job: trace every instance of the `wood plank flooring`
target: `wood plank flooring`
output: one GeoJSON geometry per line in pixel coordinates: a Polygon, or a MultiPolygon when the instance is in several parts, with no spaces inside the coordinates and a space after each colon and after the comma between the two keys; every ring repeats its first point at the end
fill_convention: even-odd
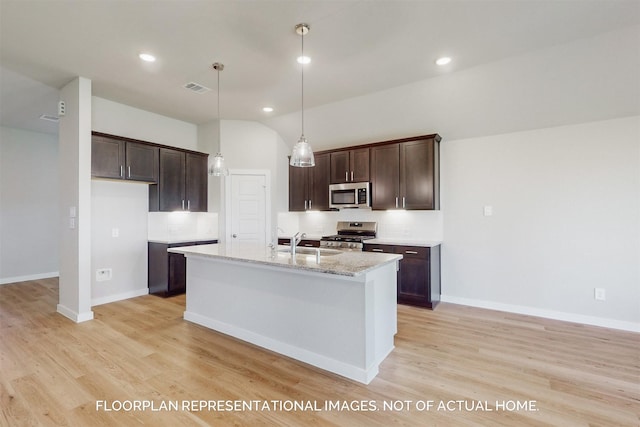
{"type": "Polygon", "coordinates": [[[464,426],[640,426],[640,334],[441,303],[435,312],[399,305],[396,348],[381,366],[380,374],[367,386],[343,378],[182,320],[184,296],[165,298],[146,296],[94,307],[95,320],[77,325],[55,312],[58,298],[57,278],[0,286],[0,425],[5,426],[141,426],[277,425],[288,426],[414,426],[421,425],[464,426]],[[252,403],[251,410],[196,410],[190,400],[219,405],[252,403]],[[146,402],[155,406],[144,410],[105,410],[146,402]],[[162,406],[174,403],[181,406],[176,410],[163,410],[162,406]],[[307,410],[295,410],[294,404],[307,405],[307,410]]]}

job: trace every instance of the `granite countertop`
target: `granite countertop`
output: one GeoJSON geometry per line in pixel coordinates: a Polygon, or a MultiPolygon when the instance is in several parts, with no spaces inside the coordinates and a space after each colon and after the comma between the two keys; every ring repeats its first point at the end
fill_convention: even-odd
{"type": "Polygon", "coordinates": [[[190,236],[181,236],[177,237],[170,237],[152,238],[148,239],[148,242],[154,243],[169,244],[173,244],[191,242],[200,242],[205,241],[218,240],[218,237],[208,236],[209,237],[198,236],[200,237],[190,236]]]}
{"type": "Polygon", "coordinates": [[[416,240],[397,238],[376,238],[370,239],[364,241],[365,244],[372,244],[395,245],[407,246],[426,247],[434,247],[442,244],[442,241],[420,240],[416,240]]]}
{"type": "MultiPolygon", "coordinates": [[[[188,256],[196,256],[251,263],[321,273],[349,276],[358,276],[383,265],[401,260],[402,256],[394,254],[352,251],[346,251],[332,256],[321,256],[320,263],[316,263],[316,254],[297,254],[294,260],[289,252],[280,252],[263,245],[246,243],[235,243],[233,244],[214,244],[173,248],[168,249],[169,252],[180,253],[188,256]]],[[[288,246],[278,246],[278,249],[287,250],[288,246]]]]}

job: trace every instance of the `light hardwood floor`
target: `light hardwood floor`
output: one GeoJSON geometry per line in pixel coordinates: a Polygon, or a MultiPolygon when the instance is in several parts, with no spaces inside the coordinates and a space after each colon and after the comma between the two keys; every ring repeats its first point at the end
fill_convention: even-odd
{"type": "Polygon", "coordinates": [[[94,307],[95,320],[76,325],[56,312],[57,278],[0,286],[0,426],[45,425],[102,426],[276,425],[399,426],[427,425],[460,426],[480,425],[529,426],[640,426],[640,334],[441,303],[435,312],[399,305],[396,348],[382,364],[380,373],[367,387],[182,320],[184,296],[163,299],[151,295],[94,307]],[[270,407],[244,411],[182,410],[109,411],[95,407],[103,402],[110,405],[152,402],[156,410],[175,401],[180,405],[192,401],[257,401],[270,407]],[[321,410],[289,411],[273,406],[295,401],[321,410]],[[340,409],[324,410],[326,402],[338,403],[340,409]],[[384,410],[385,403],[394,403],[396,410],[384,410]]]}

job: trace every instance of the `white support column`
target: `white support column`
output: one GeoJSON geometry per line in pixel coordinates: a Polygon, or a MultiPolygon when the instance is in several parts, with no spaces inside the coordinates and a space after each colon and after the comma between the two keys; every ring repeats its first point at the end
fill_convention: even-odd
{"type": "Polygon", "coordinates": [[[91,150],[91,80],[79,76],[60,90],[60,98],[65,104],[65,115],[60,117],[59,125],[60,233],[60,260],[59,303],[56,311],[76,322],[81,322],[93,319],[91,308],[91,150]]]}

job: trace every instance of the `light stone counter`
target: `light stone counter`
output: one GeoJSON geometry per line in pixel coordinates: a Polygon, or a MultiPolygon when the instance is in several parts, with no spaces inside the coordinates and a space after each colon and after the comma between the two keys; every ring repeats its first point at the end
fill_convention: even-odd
{"type": "Polygon", "coordinates": [[[371,239],[365,240],[364,244],[378,244],[391,245],[406,246],[427,247],[431,248],[442,244],[442,241],[437,241],[417,240],[397,238],[375,238],[371,239]]]}
{"type": "MultiPolygon", "coordinates": [[[[337,255],[321,256],[320,263],[316,263],[316,254],[297,254],[295,258],[291,257],[290,253],[275,251],[266,246],[253,244],[233,243],[235,244],[215,244],[172,248],[168,251],[189,256],[196,256],[222,259],[247,263],[262,264],[271,266],[310,271],[329,274],[349,276],[358,276],[385,264],[398,262],[402,255],[352,251],[346,251],[337,255]]],[[[287,249],[289,246],[278,246],[278,249],[287,249]]]]}
{"type": "Polygon", "coordinates": [[[153,243],[170,244],[175,244],[193,242],[198,242],[218,240],[218,237],[214,236],[186,236],[182,235],[177,237],[174,236],[170,237],[161,237],[151,238],[147,241],[153,243]]]}

